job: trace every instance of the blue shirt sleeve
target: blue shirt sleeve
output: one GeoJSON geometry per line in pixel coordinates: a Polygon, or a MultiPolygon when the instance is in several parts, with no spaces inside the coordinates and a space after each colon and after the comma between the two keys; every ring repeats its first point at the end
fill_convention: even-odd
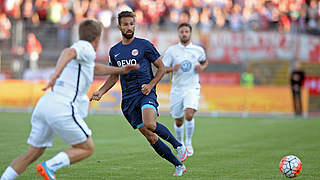
{"type": "Polygon", "coordinates": [[[145,43],[146,44],[145,49],[145,55],[147,60],[148,58],[148,61],[153,62],[157,60],[160,56],[159,52],[157,50],[153,45],[152,43],[146,40],[145,43]]]}
{"type": "Polygon", "coordinates": [[[115,62],[114,56],[112,52],[112,49],[110,49],[109,54],[109,66],[116,66],[117,68],[116,60],[115,62]]]}

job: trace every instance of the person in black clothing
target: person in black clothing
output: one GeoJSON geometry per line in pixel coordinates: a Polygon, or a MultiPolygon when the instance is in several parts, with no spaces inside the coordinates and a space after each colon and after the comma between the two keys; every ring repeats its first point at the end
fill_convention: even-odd
{"type": "Polygon", "coordinates": [[[300,64],[301,63],[297,62],[296,61],[294,69],[291,73],[290,79],[291,87],[293,98],[293,103],[294,107],[295,115],[302,115],[303,110],[302,109],[301,91],[305,77],[305,74],[303,70],[301,69],[300,64]]]}

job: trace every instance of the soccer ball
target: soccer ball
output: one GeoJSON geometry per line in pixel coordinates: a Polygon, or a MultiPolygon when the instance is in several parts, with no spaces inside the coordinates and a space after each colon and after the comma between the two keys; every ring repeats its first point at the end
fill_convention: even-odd
{"type": "Polygon", "coordinates": [[[299,176],[302,168],[302,163],[299,158],[293,155],[290,155],[285,157],[281,160],[279,165],[280,171],[283,175],[289,178],[293,178],[299,176]]]}

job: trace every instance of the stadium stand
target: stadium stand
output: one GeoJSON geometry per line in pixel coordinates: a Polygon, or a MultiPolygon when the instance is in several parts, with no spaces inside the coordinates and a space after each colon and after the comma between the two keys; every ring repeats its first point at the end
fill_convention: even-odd
{"type": "MultiPolygon", "coordinates": [[[[51,68],[55,66],[60,50],[73,43],[77,38],[76,30],[80,21],[84,18],[97,18],[104,26],[104,40],[96,60],[101,63],[106,63],[108,50],[111,45],[118,41],[116,29],[116,14],[123,10],[135,10],[138,33],[155,43],[162,54],[169,44],[175,43],[177,38],[175,31],[178,24],[186,21],[191,23],[195,31],[193,39],[195,43],[199,43],[206,49],[209,62],[209,66],[204,77],[208,78],[205,82],[229,83],[230,78],[240,77],[243,72],[252,72],[255,78],[254,86],[272,86],[279,87],[288,85],[290,72],[294,61],[298,60],[303,62],[302,67],[306,72],[307,76],[320,77],[319,63],[320,51],[320,41],[319,0],[292,0],[288,1],[270,0],[232,0],[184,1],[175,0],[171,1],[137,0],[126,1],[120,0],[76,0],[72,1],[64,0],[53,1],[49,0],[26,0],[20,1],[0,0],[0,63],[1,77],[5,79],[9,78],[22,79],[25,71],[29,68],[27,54],[25,48],[28,34],[33,32],[42,45],[42,51],[39,58],[38,65],[39,69],[51,68]],[[213,81],[212,78],[221,78],[213,81]]],[[[319,110],[318,94],[311,94],[309,100],[310,105],[315,111],[319,110]]],[[[169,83],[169,77],[165,77],[162,82],[169,83]]]]}

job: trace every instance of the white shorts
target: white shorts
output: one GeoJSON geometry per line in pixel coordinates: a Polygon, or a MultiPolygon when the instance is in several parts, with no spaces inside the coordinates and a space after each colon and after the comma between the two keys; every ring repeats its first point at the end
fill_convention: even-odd
{"type": "Polygon", "coordinates": [[[200,95],[200,88],[193,88],[195,89],[190,89],[183,91],[175,92],[177,91],[171,91],[170,96],[170,104],[171,116],[174,118],[180,118],[184,116],[186,107],[187,108],[190,108],[196,110],[197,112],[199,103],[200,95]]]}
{"type": "Polygon", "coordinates": [[[91,137],[91,131],[88,127],[85,122],[82,118],[74,105],[65,101],[63,101],[52,96],[45,96],[41,97],[36,106],[32,115],[31,122],[32,128],[27,143],[35,147],[48,147],[52,146],[53,138],[55,134],[65,141],[68,145],[73,145],[81,143],[87,140],[90,135],[91,137]]]}

